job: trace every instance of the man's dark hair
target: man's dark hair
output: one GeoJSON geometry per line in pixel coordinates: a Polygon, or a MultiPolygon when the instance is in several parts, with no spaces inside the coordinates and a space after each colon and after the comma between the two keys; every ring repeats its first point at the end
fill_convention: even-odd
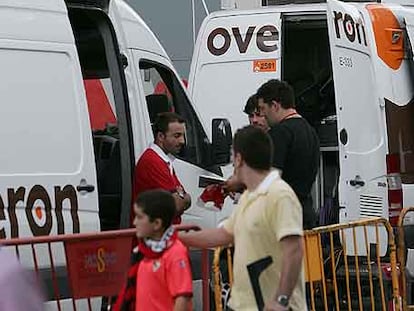
{"type": "Polygon", "coordinates": [[[256,127],[250,125],[238,130],[234,136],[233,145],[234,153],[240,153],[243,159],[249,167],[258,170],[268,170],[272,167],[273,151],[273,145],[269,135],[262,130],[256,127]]]}
{"type": "Polygon", "coordinates": [[[291,108],[295,108],[295,102],[294,93],[293,89],[287,82],[276,79],[271,79],[262,85],[258,90],[256,94],[257,98],[261,98],[267,105],[271,106],[273,100],[281,104],[281,106],[285,109],[291,108]]]}
{"type": "Polygon", "coordinates": [[[144,214],[148,215],[151,222],[158,218],[162,220],[162,224],[164,229],[168,228],[171,225],[176,213],[176,208],[175,201],[171,193],[160,189],[152,190],[141,193],[137,198],[135,202],[138,207],[141,208],[144,214]]]}
{"type": "Polygon", "coordinates": [[[179,115],[173,112],[164,112],[158,114],[154,123],[153,126],[154,137],[156,137],[159,132],[163,133],[164,135],[168,130],[170,122],[171,123],[177,122],[180,123],[185,123],[185,120],[179,115]]]}
{"type": "Polygon", "coordinates": [[[252,94],[248,99],[244,108],[243,112],[250,116],[251,115],[255,112],[258,111],[258,100],[256,94],[252,94]]]}

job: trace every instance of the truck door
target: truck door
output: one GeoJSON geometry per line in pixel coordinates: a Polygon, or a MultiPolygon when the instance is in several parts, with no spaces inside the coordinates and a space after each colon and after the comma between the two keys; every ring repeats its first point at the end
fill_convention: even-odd
{"type": "MultiPolygon", "coordinates": [[[[201,175],[213,175],[208,171],[209,153],[209,143],[205,132],[199,120],[197,115],[169,61],[163,57],[143,51],[133,50],[134,55],[132,64],[137,73],[137,79],[140,85],[141,92],[146,96],[141,99],[145,100],[144,113],[141,117],[141,122],[147,120],[143,125],[149,129],[145,132],[151,132],[150,124],[154,122],[156,115],[161,112],[172,111],[176,112],[184,118],[186,122],[186,146],[184,152],[180,154],[174,163],[174,167],[179,178],[187,192],[191,195],[193,203],[191,208],[184,213],[184,222],[197,223],[205,227],[214,227],[218,224],[216,219],[221,217],[218,213],[196,206],[197,200],[203,190],[199,186],[198,180],[201,175]]],[[[146,149],[154,140],[152,133],[145,137],[145,144],[140,148],[146,149]]]]}
{"type": "Polygon", "coordinates": [[[410,163],[414,163],[413,159],[414,155],[413,148],[414,150],[414,129],[412,125],[412,117],[414,113],[414,74],[413,70],[414,54],[414,9],[406,9],[404,12],[404,19],[407,33],[409,40],[409,47],[411,50],[409,61],[409,71],[408,78],[404,80],[411,87],[406,87],[409,91],[409,100],[407,100],[402,104],[409,103],[399,108],[400,115],[398,119],[398,132],[403,133],[404,139],[401,143],[398,144],[398,148],[400,153],[400,160],[403,164],[401,168],[403,195],[403,207],[414,206],[414,168],[410,163]]]}
{"type": "Polygon", "coordinates": [[[230,122],[234,131],[248,124],[247,116],[242,112],[248,97],[255,93],[260,85],[270,79],[281,77],[281,34],[282,28],[281,13],[276,10],[251,13],[239,13],[235,15],[227,12],[223,13],[213,13],[205,21],[200,30],[193,56],[189,80],[189,88],[190,96],[201,115],[208,135],[211,133],[211,122],[213,118],[227,118],[230,122]]]}
{"type": "Polygon", "coordinates": [[[219,221],[228,215],[231,211],[231,203],[218,212],[200,207],[197,200],[203,190],[199,185],[199,176],[204,175],[213,175],[220,172],[220,168],[212,163],[211,148],[206,132],[201,122],[199,115],[189,99],[184,85],[175,71],[171,62],[161,45],[152,32],[132,9],[122,1],[111,1],[109,15],[116,31],[121,53],[126,56],[128,61],[125,70],[126,81],[128,86],[129,108],[134,145],[135,163],[137,162],[144,151],[154,140],[151,124],[159,112],[168,111],[174,111],[183,117],[186,121],[186,148],[174,163],[175,170],[186,191],[190,193],[193,203],[191,208],[187,210],[183,218],[184,222],[196,223],[206,227],[215,227],[219,221]]]}
{"type": "Polygon", "coordinates": [[[97,186],[91,135],[89,131],[89,120],[79,61],[74,39],[64,0],[49,2],[47,6],[44,1],[19,1],[7,0],[0,3],[0,18],[3,22],[0,33],[0,80],[6,82],[1,84],[0,130],[3,146],[0,156],[1,177],[0,188],[0,238],[9,238],[70,233],[99,230],[97,186]]]}
{"type": "MultiPolygon", "coordinates": [[[[407,78],[403,80],[409,85],[405,87],[410,91],[409,96],[410,100],[407,100],[398,105],[393,105],[393,109],[389,112],[388,116],[393,119],[394,123],[390,122],[392,127],[390,130],[395,132],[395,136],[388,133],[390,137],[395,137],[392,141],[395,148],[395,152],[398,152],[400,158],[403,195],[403,207],[413,206],[414,202],[414,166],[412,166],[414,154],[414,126],[412,120],[414,113],[414,74],[413,70],[414,52],[414,10],[406,8],[403,12],[405,25],[409,42],[408,47],[411,51],[408,59],[410,70],[407,78]]],[[[414,272],[414,250],[407,247],[406,269],[411,276],[414,272]]],[[[413,229],[414,219],[413,213],[407,213],[405,220],[405,225],[407,228],[406,235],[413,229]]]]}
{"type": "Polygon", "coordinates": [[[353,5],[334,0],[327,0],[327,14],[335,93],[338,128],[340,168],[339,197],[341,209],[340,222],[346,222],[365,217],[378,216],[388,217],[386,167],[385,163],[386,149],[383,124],[384,106],[379,95],[373,65],[372,52],[375,47],[374,36],[369,25],[370,19],[363,15],[363,9],[353,5]]]}

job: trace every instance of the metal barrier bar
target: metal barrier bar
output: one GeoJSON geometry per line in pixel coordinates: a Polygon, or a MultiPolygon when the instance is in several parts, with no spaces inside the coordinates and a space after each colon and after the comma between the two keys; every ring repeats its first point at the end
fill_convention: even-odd
{"type": "MultiPolygon", "coordinates": [[[[395,306],[395,310],[399,310],[399,302],[400,298],[399,291],[398,276],[396,256],[396,247],[394,238],[393,229],[386,219],[378,218],[371,218],[352,222],[345,224],[337,224],[313,229],[306,232],[305,235],[324,234],[337,231],[342,238],[341,245],[344,252],[344,261],[346,286],[348,310],[354,310],[352,303],[351,290],[349,274],[349,264],[346,250],[347,246],[346,243],[347,239],[345,230],[351,229],[353,246],[354,255],[353,274],[356,280],[357,291],[357,301],[358,305],[357,309],[364,310],[367,296],[363,294],[363,290],[369,290],[368,296],[373,304],[375,304],[375,295],[373,295],[373,277],[371,268],[368,264],[364,271],[364,284],[362,281],[361,269],[362,259],[357,253],[363,252],[363,249],[358,250],[358,241],[366,246],[366,252],[365,257],[371,257],[369,251],[368,242],[357,238],[357,228],[360,235],[366,227],[375,227],[377,240],[377,273],[381,290],[381,294],[382,310],[386,310],[386,301],[382,273],[382,268],[380,256],[378,224],[384,227],[388,235],[389,263],[385,263],[390,266],[390,289],[391,303],[395,306]],[[367,279],[370,284],[365,284],[367,279]]],[[[323,301],[323,308],[328,311],[326,301],[323,301]]],[[[321,273],[323,284],[326,277],[321,273]]],[[[320,246],[320,236],[318,236],[318,249],[320,246]]],[[[333,282],[335,281],[336,275],[332,275],[333,282]]],[[[312,296],[311,298],[312,308],[314,308],[312,296]]],[[[311,296],[316,293],[311,289],[311,296]]],[[[321,261],[325,259],[320,255],[321,261]]],[[[324,292],[323,299],[326,300],[324,292]]],[[[330,259],[335,261],[335,258],[330,259]]],[[[332,251],[330,255],[332,258],[332,251]]],[[[337,303],[336,296],[335,303],[337,303]]]]}
{"type": "Polygon", "coordinates": [[[202,249],[202,287],[203,307],[203,311],[210,311],[210,305],[209,292],[210,294],[209,285],[209,254],[209,250],[207,249],[202,249]]]}
{"type": "Polygon", "coordinates": [[[36,276],[39,270],[38,265],[36,252],[35,248],[33,244],[31,244],[32,256],[32,257],[34,261],[34,269],[36,273],[36,276]]]}
{"type": "MultiPolygon", "coordinates": [[[[135,229],[127,229],[125,230],[119,230],[91,233],[74,234],[11,239],[0,241],[0,244],[5,247],[12,247],[21,260],[29,260],[28,256],[22,257],[24,250],[19,247],[31,247],[26,251],[30,251],[33,262],[33,268],[37,278],[40,280],[41,265],[47,269],[50,269],[51,279],[51,284],[54,297],[51,302],[56,304],[57,310],[62,310],[61,288],[58,281],[57,268],[56,264],[62,260],[64,265],[68,268],[67,246],[74,243],[92,243],[87,245],[94,245],[93,243],[103,243],[107,240],[112,240],[119,241],[118,238],[128,239],[131,238],[131,243],[135,235],[135,229]],[[54,247],[58,245],[64,249],[63,259],[58,256],[57,262],[52,247],[56,251],[54,247]],[[40,253],[36,246],[47,247],[40,253]],[[45,261],[40,262],[38,256],[43,256],[45,261]]],[[[208,250],[202,250],[202,278],[203,288],[202,292],[203,306],[203,311],[210,311],[209,290],[209,263],[208,250]]],[[[73,291],[68,303],[71,303],[73,310],[78,310],[77,301],[84,300],[85,306],[88,310],[93,310],[92,299],[90,298],[108,297],[109,305],[113,299],[102,292],[98,292],[92,296],[86,297],[76,298],[73,291]]],[[[176,230],[181,231],[200,230],[199,226],[189,225],[180,225],[175,226],[176,230]]],[[[126,271],[129,266],[130,249],[129,245],[125,250],[127,254],[127,264],[119,268],[126,271]]],[[[65,280],[70,288],[74,289],[70,280],[71,276],[68,269],[69,279],[65,280]]],[[[109,295],[117,295],[120,288],[114,292],[109,295]]],[[[92,264],[99,265],[96,257],[92,264]]]]}
{"type": "Polygon", "coordinates": [[[339,298],[337,282],[336,275],[336,263],[335,259],[334,248],[333,234],[331,231],[329,234],[330,240],[330,244],[331,260],[331,264],[333,281],[335,294],[336,310],[338,311],[340,310],[339,306],[339,298]]]}
{"type": "Polygon", "coordinates": [[[354,246],[354,254],[356,269],[357,284],[358,294],[359,310],[362,311],[363,311],[362,293],[361,288],[360,275],[359,266],[358,249],[357,244],[355,227],[352,227],[353,238],[354,246]]]}
{"type": "Polygon", "coordinates": [[[216,311],[222,311],[223,307],[221,297],[221,290],[220,269],[220,254],[222,250],[222,247],[217,247],[214,252],[213,263],[213,268],[212,268],[214,275],[214,291],[215,305],[216,311]]]}
{"type": "MultiPolygon", "coordinates": [[[[310,235],[305,235],[304,238],[305,245],[304,250],[305,248],[305,254],[309,254],[310,253],[308,245],[309,245],[309,240],[308,242],[309,236],[310,235]]],[[[311,295],[311,310],[315,310],[316,309],[314,295],[311,295]]],[[[305,260],[305,266],[307,270],[305,271],[311,271],[310,262],[311,261],[305,260]]],[[[309,284],[310,288],[310,292],[313,293],[314,290],[312,281],[310,281],[309,284]]]]}
{"type": "MultiPolygon", "coordinates": [[[[348,260],[346,255],[347,253],[346,243],[346,239],[344,234],[344,230],[341,230],[342,246],[344,255],[344,259],[345,271],[349,271],[348,260]]],[[[349,273],[346,273],[345,275],[346,281],[347,301],[348,307],[348,311],[352,311],[351,304],[352,306],[351,299],[350,284],[349,273]]]]}
{"type": "Polygon", "coordinates": [[[42,244],[58,242],[62,242],[82,240],[82,241],[95,240],[97,236],[101,239],[104,239],[116,237],[128,237],[135,236],[135,229],[124,229],[122,230],[116,230],[100,232],[90,233],[68,234],[63,235],[45,236],[34,237],[22,238],[15,238],[3,240],[0,243],[1,245],[6,246],[15,246],[37,244],[42,244]]]}
{"type": "Polygon", "coordinates": [[[396,253],[397,251],[394,234],[392,233],[392,229],[390,224],[388,222],[388,225],[391,229],[392,239],[392,243],[389,243],[390,253],[390,259],[391,267],[395,268],[391,270],[392,282],[393,298],[394,310],[401,310],[401,306],[402,307],[400,303],[401,297],[399,293],[399,279],[397,273],[397,257],[396,253]]]}
{"type": "Polygon", "coordinates": [[[17,258],[20,258],[20,255],[19,250],[17,244],[15,247],[15,251],[17,258]]]}
{"type": "Polygon", "coordinates": [[[88,310],[91,311],[92,311],[92,307],[91,300],[90,298],[87,298],[88,310]]]}
{"type": "MultiPolygon", "coordinates": [[[[372,273],[371,264],[368,264],[368,276],[369,280],[370,298],[372,303],[371,308],[372,311],[375,311],[375,300],[374,295],[373,282],[372,273]]],[[[371,259],[370,248],[368,242],[368,235],[367,228],[368,227],[364,226],[364,233],[365,247],[367,251],[367,262],[370,263],[371,263],[371,259]]]]}
{"type": "MultiPolygon", "coordinates": [[[[343,224],[338,224],[316,228],[312,230],[305,231],[304,238],[305,259],[304,264],[306,280],[308,287],[308,306],[312,311],[321,310],[346,310],[350,311],[359,310],[380,310],[387,311],[389,306],[393,305],[393,311],[401,311],[397,261],[396,262],[396,247],[393,229],[387,220],[382,218],[370,218],[343,224]],[[385,250],[383,247],[387,247],[388,251],[384,257],[385,250]],[[380,236],[379,225],[382,231],[380,236]]],[[[220,273],[220,254],[222,248],[216,249],[213,263],[216,310],[221,311],[223,307],[221,298],[220,273]]],[[[231,261],[228,257],[228,267],[231,268],[231,261]]]]}
{"type": "MultiPolygon", "coordinates": [[[[55,267],[54,263],[53,258],[51,247],[51,243],[47,243],[48,247],[49,258],[50,262],[52,277],[55,296],[56,297],[60,297],[59,288],[57,281],[55,267]]],[[[60,299],[58,299],[56,300],[57,306],[59,311],[61,311],[60,299]]]]}
{"type": "Polygon", "coordinates": [[[232,248],[232,244],[227,247],[216,247],[214,251],[214,255],[213,259],[212,268],[214,280],[214,297],[215,311],[223,311],[224,307],[221,294],[222,290],[221,285],[222,275],[220,271],[220,257],[221,253],[225,250],[226,251],[228,279],[230,288],[232,287],[233,281],[233,273],[232,254],[231,252],[232,248]]]}
{"type": "Polygon", "coordinates": [[[227,259],[228,267],[229,277],[229,281],[230,287],[232,286],[233,282],[233,269],[232,258],[231,249],[229,248],[227,248],[227,259]]]}
{"type": "Polygon", "coordinates": [[[405,208],[401,211],[398,222],[398,261],[400,265],[401,276],[402,290],[401,289],[402,294],[402,298],[403,310],[414,310],[414,306],[408,305],[407,300],[407,290],[406,267],[406,254],[405,256],[406,250],[405,241],[404,222],[406,215],[410,212],[414,212],[414,207],[408,207],[410,208],[405,208]]]}
{"type": "MultiPolygon", "coordinates": [[[[319,261],[320,265],[320,269],[322,278],[323,298],[325,310],[328,310],[328,303],[326,285],[326,281],[324,267],[324,261],[322,260],[319,261]]],[[[323,253],[321,242],[321,234],[319,231],[317,234],[317,239],[320,259],[321,257],[323,260],[323,253]]]]}
{"type": "MultiPolygon", "coordinates": [[[[381,260],[379,256],[380,251],[380,247],[379,240],[380,242],[379,234],[379,230],[378,225],[375,226],[376,234],[376,243],[377,261],[377,266],[380,267],[381,265],[381,260]]],[[[379,273],[380,287],[381,292],[382,310],[385,311],[386,311],[386,307],[385,306],[386,302],[385,297],[385,293],[384,289],[382,273],[379,273]]]]}

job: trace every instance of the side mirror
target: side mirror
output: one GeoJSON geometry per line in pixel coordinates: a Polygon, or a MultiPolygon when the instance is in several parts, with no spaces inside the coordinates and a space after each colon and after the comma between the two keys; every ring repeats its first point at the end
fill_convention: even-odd
{"type": "Polygon", "coordinates": [[[231,154],[232,136],[232,132],[230,122],[226,119],[212,119],[212,148],[213,162],[216,164],[227,164],[230,162],[231,154]]]}

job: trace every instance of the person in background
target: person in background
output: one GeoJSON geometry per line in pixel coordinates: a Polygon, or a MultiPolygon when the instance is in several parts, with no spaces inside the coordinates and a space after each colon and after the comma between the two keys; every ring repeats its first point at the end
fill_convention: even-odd
{"type": "Polygon", "coordinates": [[[264,310],[273,311],[307,311],[305,292],[305,286],[303,268],[303,248],[302,209],[299,201],[291,187],[281,179],[277,170],[272,170],[272,158],[273,148],[271,140],[268,134],[261,130],[252,126],[248,126],[237,131],[233,140],[234,162],[234,175],[237,180],[246,185],[247,188],[240,199],[238,206],[220,228],[202,230],[198,232],[180,234],[180,238],[187,246],[201,248],[208,248],[233,244],[235,248],[233,270],[234,277],[229,306],[236,311],[264,310]]]}
{"type": "Polygon", "coordinates": [[[25,270],[20,264],[17,258],[6,250],[0,248],[0,310],[23,311],[41,311],[45,310],[44,305],[43,293],[40,289],[40,285],[37,283],[35,277],[30,272],[25,270]]]}
{"type": "MultiPolygon", "coordinates": [[[[248,115],[249,123],[251,125],[261,129],[266,132],[270,129],[270,128],[266,119],[265,116],[261,115],[258,104],[258,100],[256,94],[252,94],[248,99],[244,107],[243,112],[248,115]]],[[[236,182],[234,177],[232,175],[224,184],[223,188],[225,192],[229,194],[233,198],[237,197],[236,193],[241,193],[245,190],[245,186],[236,182]]]]}
{"type": "Polygon", "coordinates": [[[134,223],[138,240],[138,245],[133,252],[133,262],[128,274],[128,279],[120,293],[113,309],[115,311],[164,311],[168,310],[179,311],[192,311],[192,277],[188,251],[186,247],[177,238],[177,233],[172,225],[175,214],[175,201],[172,194],[163,190],[152,190],[139,195],[134,205],[135,218],[134,223]]]}
{"type": "Polygon", "coordinates": [[[266,133],[269,129],[269,126],[265,116],[261,115],[258,105],[258,100],[256,94],[252,94],[248,99],[244,107],[244,108],[243,112],[247,114],[249,120],[249,124],[257,127],[265,131],[266,133]]]}
{"type": "Polygon", "coordinates": [[[156,119],[153,126],[155,141],[142,155],[137,163],[135,170],[134,183],[134,191],[135,197],[145,191],[156,189],[163,189],[172,193],[176,203],[176,216],[173,223],[178,225],[181,221],[181,216],[185,210],[191,206],[191,198],[184,188],[176,175],[173,164],[175,159],[175,155],[179,153],[185,144],[185,121],[178,114],[171,112],[159,113],[156,119]]]}
{"type": "Polygon", "coordinates": [[[272,79],[265,83],[258,89],[257,94],[256,93],[261,114],[265,116],[271,128],[268,132],[273,141],[275,147],[275,151],[273,161],[273,166],[281,171],[282,178],[292,187],[299,199],[303,208],[303,219],[304,229],[310,229],[317,225],[317,218],[312,202],[311,190],[319,168],[320,151],[319,146],[319,139],[315,130],[304,118],[297,113],[295,106],[294,93],[292,88],[288,83],[276,79],[272,79]]]}

